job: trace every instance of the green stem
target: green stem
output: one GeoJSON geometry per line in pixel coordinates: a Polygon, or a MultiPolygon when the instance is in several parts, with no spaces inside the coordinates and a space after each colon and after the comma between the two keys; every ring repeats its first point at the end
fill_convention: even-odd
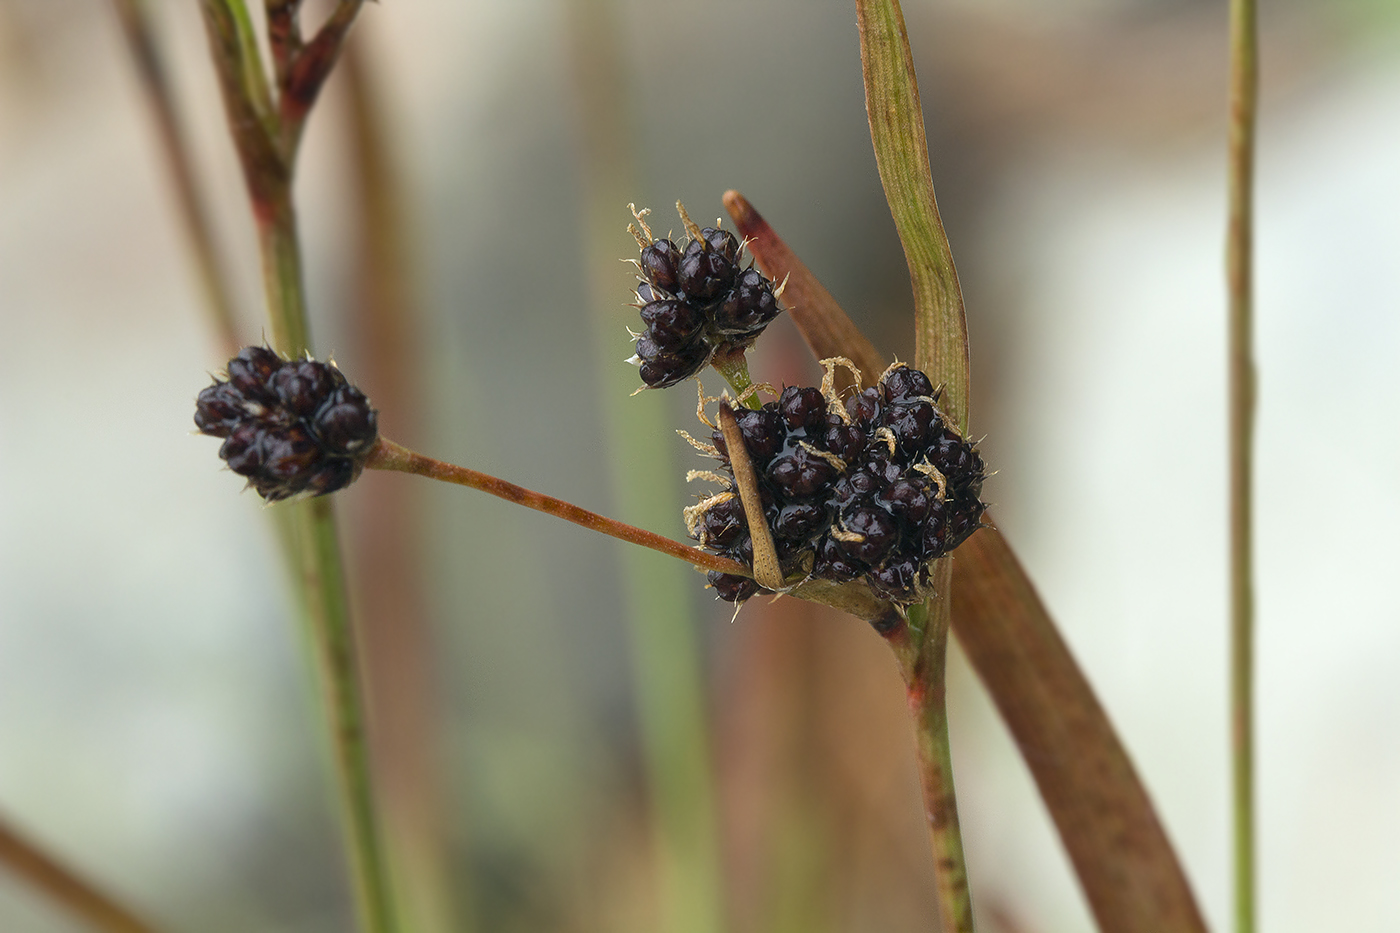
{"type": "MultiPolygon", "coordinates": [[[[365,703],[360,679],[355,635],[351,622],[335,515],[330,500],[319,498],[293,504],[298,563],[296,579],[320,678],[323,711],[331,736],[343,828],[348,842],[358,914],[367,933],[390,933],[397,928],[388,867],[378,830],[366,736],[365,703]]],[[[271,205],[256,205],[269,309],[276,347],[285,354],[296,355],[309,348],[301,261],[294,209],[288,194],[271,205]]]]}
{"type": "Polygon", "coordinates": [[[743,349],[737,349],[724,353],[718,353],[711,359],[711,366],[722,376],[738,397],[743,399],[742,404],[753,410],[758,410],[762,404],[757,392],[751,392],[747,396],[743,395],[752,388],[753,384],[747,367],[746,354],[743,349]]]}
{"type": "Polygon", "coordinates": [[[1235,919],[1237,933],[1252,933],[1256,925],[1255,805],[1254,792],[1254,599],[1252,575],[1252,475],[1256,380],[1252,349],[1252,235],[1253,179],[1258,75],[1255,0],[1230,0],[1231,58],[1229,152],[1229,224],[1227,238],[1227,271],[1229,298],[1228,342],[1230,499],[1231,663],[1235,919]]]}
{"type": "Polygon", "coordinates": [[[934,565],[931,584],[940,595],[908,611],[910,625],[893,630],[888,637],[894,650],[906,685],[909,709],[915,725],[917,760],[934,858],[941,931],[956,933],[973,930],[972,902],[966,869],[954,786],[946,707],[946,653],[950,621],[952,561],[944,557],[934,565]]]}

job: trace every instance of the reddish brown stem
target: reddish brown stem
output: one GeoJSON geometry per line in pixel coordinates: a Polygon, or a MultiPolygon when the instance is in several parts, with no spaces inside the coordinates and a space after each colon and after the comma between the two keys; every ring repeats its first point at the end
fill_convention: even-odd
{"type": "Polygon", "coordinates": [[[424,456],[386,439],[381,438],[367,460],[367,468],[400,471],[473,488],[529,508],[558,517],[606,535],[678,558],[698,568],[749,577],[754,575],[749,567],[732,560],[703,552],[695,548],[585,509],[560,499],[536,492],[488,474],[424,456]]]}
{"type": "Polygon", "coordinates": [[[868,384],[872,384],[888,365],[868,338],[862,334],[829,292],[750,203],[738,191],[730,190],[723,195],[723,202],[759,267],[770,279],[786,283],[782,298],[785,307],[817,359],[839,356],[850,358],[861,371],[868,384]]]}
{"type": "Polygon", "coordinates": [[[0,863],[6,866],[20,878],[85,920],[92,928],[110,933],[154,933],[154,929],[93,885],[41,850],[32,842],[22,837],[3,822],[0,822],[0,863]]]}

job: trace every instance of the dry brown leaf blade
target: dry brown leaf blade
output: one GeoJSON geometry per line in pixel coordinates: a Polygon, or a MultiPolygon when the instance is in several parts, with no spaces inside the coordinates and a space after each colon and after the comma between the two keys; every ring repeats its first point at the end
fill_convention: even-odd
{"type": "MultiPolygon", "coordinates": [[[[972,536],[956,553],[957,571],[954,576],[952,628],[1007,724],[1053,818],[1101,930],[1117,932],[1205,931],[1205,924],[1182,868],[1123,745],[1008,543],[994,527],[986,527],[972,536]]],[[[724,202],[760,268],[773,279],[788,278],[788,294],[806,296],[802,313],[792,312],[793,319],[817,358],[840,355],[854,359],[872,382],[869,362],[883,359],[835,300],[767,222],[738,192],[727,192],[724,202]]]]}

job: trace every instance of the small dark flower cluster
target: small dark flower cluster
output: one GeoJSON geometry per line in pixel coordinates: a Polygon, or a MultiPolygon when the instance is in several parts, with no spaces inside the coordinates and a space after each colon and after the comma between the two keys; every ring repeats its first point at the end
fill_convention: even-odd
{"type": "Polygon", "coordinates": [[[334,365],[310,359],[286,361],[268,347],[249,346],[228,362],[226,379],[218,379],[198,395],[194,420],[201,434],[225,439],[219,453],[233,472],[248,478],[249,484],[267,501],[326,494],[344,488],[356,479],[377,439],[377,414],[361,391],[349,383],[334,365]]]}
{"type": "Polygon", "coordinates": [[[681,212],[691,236],[682,248],[669,239],[655,239],[642,219],[645,211],[636,215],[640,227],[631,228],[642,248],[638,264],[642,281],[637,291],[641,316],[646,328],[636,340],[634,361],[639,365],[642,381],[650,388],[666,388],[699,373],[715,354],[749,346],[781,310],[772,282],[751,265],[740,269],[742,246],[730,232],[712,227],[698,228],[681,212]]]}
{"type": "MultiPolygon", "coordinates": [[[[817,388],[789,387],[759,410],[738,410],[735,417],[758,480],[764,509],[785,578],[799,572],[840,583],[863,577],[874,593],[900,605],[918,601],[928,581],[928,563],[952,550],[976,530],[985,507],[979,499],[985,468],[976,448],[961,438],[936,407],[933,388],[924,372],[898,365],[883,376],[879,384],[841,401],[817,388]]],[[[753,565],[753,544],[739,495],[731,491],[718,494],[687,511],[688,528],[707,550],[753,565]]],[[[761,591],[758,583],[746,577],[710,572],[709,581],[723,600],[742,601],[761,591]]],[[[733,474],[722,433],[714,431],[713,440],[723,464],[733,474]]]]}

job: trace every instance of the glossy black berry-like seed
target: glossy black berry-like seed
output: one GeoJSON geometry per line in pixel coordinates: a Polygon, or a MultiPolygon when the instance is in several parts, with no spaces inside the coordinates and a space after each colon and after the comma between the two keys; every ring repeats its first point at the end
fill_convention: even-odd
{"type": "Polygon", "coordinates": [[[827,450],[849,464],[858,458],[866,443],[866,432],[855,424],[848,424],[835,416],[830,416],[829,424],[823,435],[823,443],[827,450]]]}
{"type": "Polygon", "coordinates": [[[825,426],[827,411],[826,399],[818,388],[789,386],[783,390],[778,400],[779,409],[789,430],[806,429],[812,432],[825,426]]]}
{"type": "Polygon", "coordinates": [[[867,565],[850,557],[846,554],[837,541],[829,536],[823,536],[816,547],[814,564],[812,572],[814,576],[839,582],[853,580],[863,575],[868,569],[867,565]]]}
{"type": "Polygon", "coordinates": [[[201,433],[210,436],[226,438],[247,415],[242,394],[225,382],[217,382],[198,393],[196,401],[195,424],[201,433]]]}
{"type": "Polygon", "coordinates": [[[677,268],[681,253],[675,243],[668,239],[659,239],[642,249],[640,260],[641,273],[648,283],[673,295],[677,290],[677,268]]]}
{"type": "Polygon", "coordinates": [[[259,346],[244,347],[227,365],[228,383],[248,400],[271,403],[275,401],[275,394],[271,386],[271,379],[283,362],[273,350],[259,346]]]}
{"type": "Polygon", "coordinates": [[[284,364],[272,377],[271,383],[281,405],[299,418],[312,417],[323,404],[334,387],[344,382],[343,376],[332,366],[315,360],[300,360],[284,364]]]}
{"type": "Polygon", "coordinates": [[[676,299],[666,299],[651,302],[643,306],[640,311],[642,319],[648,328],[646,334],[662,350],[672,352],[680,350],[693,340],[703,327],[705,320],[702,312],[690,304],[676,299]]]}
{"type": "Polygon", "coordinates": [[[322,443],[332,452],[344,455],[352,455],[366,450],[377,438],[377,412],[369,406],[367,398],[356,388],[347,384],[337,388],[317,414],[313,424],[314,431],[322,443]]]}
{"type": "MultiPolygon", "coordinates": [[[[747,452],[756,469],[761,469],[783,448],[786,437],[786,433],[782,419],[775,406],[766,406],[758,411],[743,409],[735,412],[737,424],[744,439],[747,452]]],[[[717,430],[712,433],[712,440],[723,457],[728,458],[727,445],[721,432],[717,430]]]]}
{"type": "Polygon", "coordinates": [[[714,310],[714,327],[721,334],[739,336],[755,335],[767,326],[780,311],[771,282],[756,269],[750,268],[740,273],[733,287],[725,294],[714,310]]]}
{"type": "Polygon", "coordinates": [[[767,469],[767,477],[790,497],[799,498],[815,496],[825,486],[836,478],[836,469],[832,463],[802,447],[798,447],[775,458],[767,469]]]}
{"type": "Polygon", "coordinates": [[[642,380],[650,388],[663,388],[676,384],[699,373],[707,363],[711,354],[711,348],[702,340],[697,339],[674,351],[665,350],[654,341],[649,334],[645,334],[636,341],[635,350],[642,380]]]}
{"type": "Polygon", "coordinates": [[[739,244],[736,238],[728,231],[712,227],[701,228],[701,238],[714,250],[719,253],[731,263],[737,262],[739,250],[739,244]]]}
{"type": "Polygon", "coordinates": [[[683,251],[678,266],[678,285],[687,300],[705,302],[715,299],[733,284],[737,271],[734,262],[702,240],[692,240],[683,251]]]}
{"type": "Polygon", "coordinates": [[[868,388],[848,398],[846,402],[847,411],[853,421],[862,427],[875,425],[881,411],[880,390],[876,388],[868,388]]]}
{"type": "Polygon", "coordinates": [[[891,512],[896,518],[910,526],[916,526],[922,523],[928,514],[931,497],[927,483],[908,478],[900,478],[891,483],[876,495],[876,500],[891,512]]]}
{"type": "MultiPolygon", "coordinates": [[[[960,544],[977,529],[984,507],[978,498],[986,468],[978,452],[947,425],[934,405],[927,376],[901,367],[886,373],[880,385],[847,398],[846,412],[833,411],[819,390],[790,387],[759,412],[743,411],[738,416],[759,473],[759,493],[782,568],[791,580],[796,572],[841,583],[861,578],[879,598],[904,606],[923,597],[928,580],[928,565],[960,544]]],[[[734,498],[716,500],[694,532],[706,547],[751,565],[754,547],[747,528],[737,529],[743,510],[734,498]]],[[[720,431],[713,435],[723,463],[729,462],[720,431]]]]}
{"type": "Polygon", "coordinates": [[[933,397],[934,393],[932,384],[928,377],[921,371],[907,367],[900,367],[885,375],[882,384],[887,400],[894,401],[924,397],[933,397]]]}
{"type": "Polygon", "coordinates": [[[712,506],[703,513],[700,526],[703,532],[703,541],[708,546],[721,548],[733,545],[744,535],[748,534],[747,525],[740,499],[734,496],[712,506]]]}
{"type": "Polygon", "coordinates": [[[894,518],[884,509],[871,506],[858,506],[853,509],[843,512],[841,520],[843,531],[850,537],[837,538],[841,549],[850,557],[869,564],[877,563],[898,540],[898,531],[894,518]]]}
{"type": "Polygon", "coordinates": [[[887,427],[892,431],[902,452],[907,455],[917,453],[925,447],[931,430],[939,420],[936,409],[928,402],[921,399],[893,404],[886,409],[882,419],[887,427]]]}
{"type": "Polygon", "coordinates": [[[707,575],[708,582],[715,590],[720,599],[730,602],[742,602],[757,594],[760,588],[756,581],[746,577],[710,571],[707,575]]]}
{"type": "Polygon", "coordinates": [[[784,506],[779,510],[772,526],[774,533],[780,537],[785,539],[806,541],[829,524],[829,514],[827,508],[822,504],[807,502],[795,502],[784,506]]]}
{"type": "Polygon", "coordinates": [[[252,476],[261,468],[263,461],[262,441],[263,429],[257,423],[245,423],[239,425],[227,436],[219,451],[219,455],[234,473],[244,476],[252,476]]]}
{"type": "Polygon", "coordinates": [[[919,561],[906,557],[888,561],[868,574],[867,579],[873,591],[878,595],[896,602],[907,602],[915,595],[920,571],[919,561]]]}

